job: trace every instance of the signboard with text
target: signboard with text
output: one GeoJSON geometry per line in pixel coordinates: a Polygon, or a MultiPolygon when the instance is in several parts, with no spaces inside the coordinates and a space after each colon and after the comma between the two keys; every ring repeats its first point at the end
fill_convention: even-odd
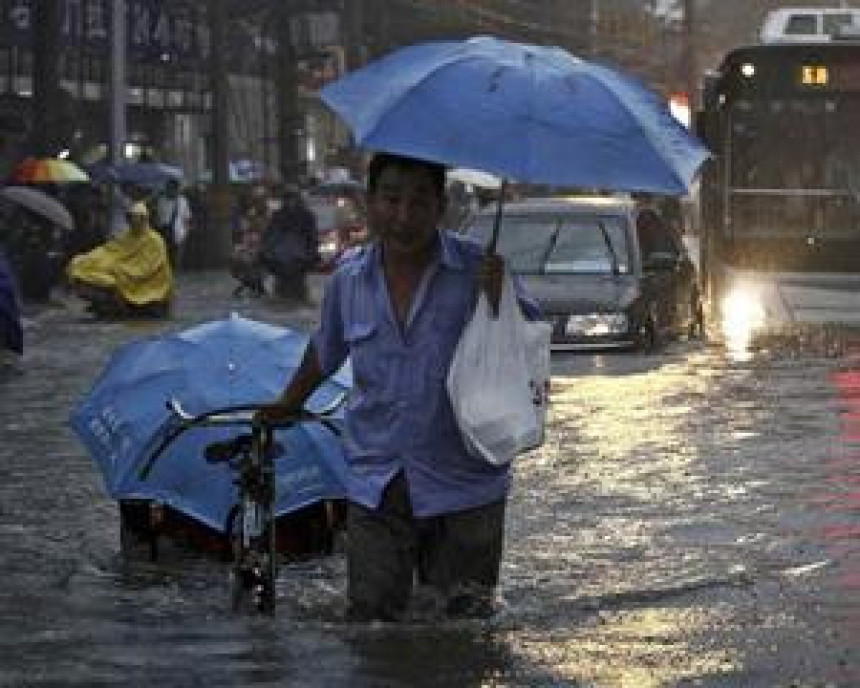
{"type": "MultiPolygon", "coordinates": [[[[201,3],[184,0],[126,0],[127,14],[127,38],[129,55],[140,61],[158,61],[168,56],[186,61],[204,60],[208,56],[210,44],[209,29],[201,3]]],[[[109,40],[111,3],[107,0],[55,0],[60,6],[60,35],[64,45],[84,46],[98,52],[107,50],[109,40]]],[[[32,42],[33,1],[29,0],[0,0],[0,44],[7,46],[30,46],[32,42]]]]}

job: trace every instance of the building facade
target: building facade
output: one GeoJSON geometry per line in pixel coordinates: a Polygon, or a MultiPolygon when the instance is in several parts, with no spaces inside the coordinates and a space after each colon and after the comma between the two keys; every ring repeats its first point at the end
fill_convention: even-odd
{"type": "MultiPolygon", "coordinates": [[[[212,29],[209,9],[213,2],[225,2],[227,22],[219,56],[227,71],[226,135],[233,179],[262,175],[273,179],[323,177],[331,166],[359,166],[347,134],[318,100],[319,87],[345,72],[400,46],[425,40],[461,38],[482,33],[520,41],[558,45],[583,56],[600,58],[636,72],[666,94],[676,89],[677,42],[672,24],[660,20],[651,3],[638,0],[224,0],[125,0],[127,44],[127,152],[131,157],[146,156],[183,167],[189,181],[204,181],[212,177],[212,29]]],[[[45,131],[34,131],[34,80],[43,50],[36,24],[38,2],[51,2],[57,21],[50,44],[59,88],[52,103],[49,129],[56,153],[64,149],[72,159],[88,164],[106,156],[110,106],[108,88],[112,0],[0,0],[0,177],[33,147],[33,136],[45,137],[45,131]]]]}

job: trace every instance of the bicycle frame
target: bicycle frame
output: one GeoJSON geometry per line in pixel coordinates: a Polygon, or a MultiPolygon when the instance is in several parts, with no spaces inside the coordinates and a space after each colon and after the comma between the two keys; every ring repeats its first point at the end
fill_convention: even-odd
{"type": "Polygon", "coordinates": [[[274,511],[275,489],[275,473],[271,453],[267,450],[272,440],[272,428],[253,422],[250,445],[237,450],[239,456],[238,473],[236,481],[239,495],[233,522],[232,532],[228,533],[232,542],[234,567],[233,586],[233,608],[235,612],[241,609],[246,593],[250,593],[254,608],[264,612],[273,612],[275,604],[274,583],[277,575],[275,545],[276,532],[274,511]]]}
{"type": "Polygon", "coordinates": [[[162,441],[139,472],[140,479],[145,480],[159,457],[176,438],[191,427],[212,426],[250,426],[251,435],[240,435],[228,441],[211,443],[206,450],[206,460],[212,463],[225,463],[237,471],[238,499],[227,525],[233,551],[233,570],[232,607],[235,612],[248,605],[260,612],[273,614],[275,609],[275,583],[277,575],[275,514],[276,480],[273,456],[271,450],[274,428],[287,427],[303,421],[320,422],[336,434],[340,432],[329,417],[343,401],[344,395],[320,413],[302,411],[276,422],[261,421],[257,413],[270,405],[243,405],[216,409],[194,416],[185,411],[177,400],[170,400],[166,405],[179,424],[162,441]]]}

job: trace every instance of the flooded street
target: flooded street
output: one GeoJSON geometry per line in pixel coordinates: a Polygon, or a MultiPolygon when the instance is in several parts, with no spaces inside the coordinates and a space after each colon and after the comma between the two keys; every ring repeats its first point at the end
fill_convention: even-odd
{"type": "Polygon", "coordinates": [[[676,342],[660,354],[563,355],[553,358],[553,401],[546,445],[520,460],[509,510],[499,614],[490,621],[366,625],[343,623],[345,567],[342,556],[280,568],[277,617],[271,620],[231,615],[227,565],[205,561],[125,562],[119,554],[118,512],[89,456],[66,424],[68,414],[117,346],[136,337],[226,315],[232,310],[269,322],[311,327],[314,310],[286,311],[276,302],[232,299],[230,278],[206,272],[181,275],[176,316],[171,323],[96,324],[70,299],[30,315],[23,364],[0,366],[0,557],[5,582],[0,588],[0,686],[623,686],[859,686],[860,678],[860,342],[857,349],[764,351],[743,360],[717,346],[676,342]]]}

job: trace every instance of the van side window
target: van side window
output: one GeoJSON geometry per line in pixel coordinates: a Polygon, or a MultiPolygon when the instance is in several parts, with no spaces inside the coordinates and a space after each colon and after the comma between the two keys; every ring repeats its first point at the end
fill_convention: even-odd
{"type": "Polygon", "coordinates": [[[679,253],[679,249],[670,229],[661,214],[650,208],[643,208],[638,214],[636,222],[636,229],[643,261],[656,254],[663,254],[676,257],[679,253]]]}
{"type": "Polygon", "coordinates": [[[789,17],[785,26],[785,34],[791,35],[808,34],[813,34],[817,33],[816,16],[811,14],[796,14],[789,17]]]}

